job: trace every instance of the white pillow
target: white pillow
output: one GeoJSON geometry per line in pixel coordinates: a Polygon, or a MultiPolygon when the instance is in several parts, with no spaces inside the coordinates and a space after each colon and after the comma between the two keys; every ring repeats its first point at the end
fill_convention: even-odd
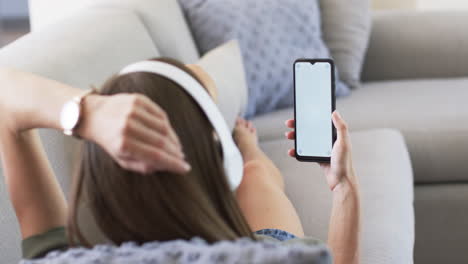
{"type": "Polygon", "coordinates": [[[197,64],[205,70],[212,78],[217,85],[218,91],[217,103],[221,111],[225,118],[228,125],[231,131],[234,127],[237,116],[243,116],[246,108],[247,98],[247,86],[243,62],[238,42],[236,40],[232,40],[210,51],[199,60],[197,64]]]}

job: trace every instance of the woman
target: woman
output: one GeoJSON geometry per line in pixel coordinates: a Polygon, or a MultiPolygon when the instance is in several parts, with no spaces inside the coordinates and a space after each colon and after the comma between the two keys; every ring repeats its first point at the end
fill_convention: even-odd
{"type": "MultiPolygon", "coordinates": [[[[3,121],[0,128],[2,162],[11,198],[20,226],[23,239],[23,254],[30,259],[40,257],[52,250],[73,246],[75,241],[83,245],[88,245],[77,224],[77,208],[84,198],[101,230],[109,239],[118,244],[127,241],[145,242],[156,240],[188,239],[197,235],[210,242],[247,237],[255,239],[272,239],[303,243],[313,241],[304,237],[303,229],[294,207],[285,194],[281,173],[258,147],[256,132],[251,123],[241,119],[237,121],[234,136],[244,160],[244,175],[240,186],[234,193],[230,190],[222,163],[223,159],[216,133],[197,103],[176,83],[156,74],[144,72],[131,73],[112,77],[102,88],[100,94],[91,94],[83,98],[82,119],[73,133],[85,140],[80,168],[76,177],[69,209],[46,158],[34,128],[49,128],[61,130],[59,115],[65,102],[80,94],[80,90],[32,74],[3,69],[0,73],[0,116],[3,121]],[[65,225],[69,238],[65,235],[65,225]]],[[[346,124],[336,112],[332,117],[338,133],[330,165],[321,164],[334,195],[328,243],[336,263],[358,263],[359,236],[359,191],[351,159],[351,151],[346,124]]],[[[198,81],[213,97],[217,93],[214,83],[204,71],[193,65],[185,65],[169,60],[159,60],[182,69],[198,81]]],[[[294,130],[286,134],[287,139],[294,139],[294,130]]],[[[287,120],[287,126],[294,129],[294,120],[287,120]]],[[[292,157],[294,150],[288,150],[292,157]]]]}

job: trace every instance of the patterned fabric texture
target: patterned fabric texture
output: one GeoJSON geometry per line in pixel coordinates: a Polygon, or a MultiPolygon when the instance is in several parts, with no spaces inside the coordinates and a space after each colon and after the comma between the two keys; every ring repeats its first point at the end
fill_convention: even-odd
{"type": "Polygon", "coordinates": [[[253,232],[258,235],[262,235],[269,236],[280,241],[285,241],[297,238],[296,236],[286,231],[285,231],[278,229],[263,229],[261,230],[253,232]]]}
{"type": "Polygon", "coordinates": [[[255,241],[245,238],[234,241],[224,241],[209,245],[203,240],[196,238],[189,241],[179,240],[161,243],[157,242],[146,243],[140,246],[134,243],[126,243],[118,247],[107,245],[101,245],[97,246],[92,249],[76,248],[61,252],[58,251],[49,253],[46,258],[39,260],[23,260],[19,264],[87,264],[91,263],[98,264],[164,264],[168,263],[175,264],[206,264],[215,263],[230,264],[239,263],[246,264],[250,263],[267,264],[326,264],[331,263],[331,258],[327,250],[324,246],[311,246],[303,244],[299,244],[285,245],[278,242],[266,241],[255,241]]]}
{"type": "MultiPolygon", "coordinates": [[[[290,0],[286,1],[270,0],[179,0],[183,8],[200,52],[203,54],[232,39],[238,39],[242,51],[249,90],[249,100],[247,110],[247,117],[251,117],[278,109],[293,106],[293,79],[292,75],[293,63],[297,58],[330,58],[330,53],[322,38],[320,10],[318,0],[290,0]]],[[[350,90],[342,81],[336,81],[336,95],[341,96],[349,94],[350,90]]]]}

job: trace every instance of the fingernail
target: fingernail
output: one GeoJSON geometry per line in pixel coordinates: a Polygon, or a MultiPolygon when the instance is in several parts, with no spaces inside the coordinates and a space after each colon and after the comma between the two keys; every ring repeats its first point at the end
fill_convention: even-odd
{"type": "Polygon", "coordinates": [[[189,164],[185,162],[183,165],[184,170],[188,172],[189,170],[190,172],[191,168],[190,164],[189,164]]]}

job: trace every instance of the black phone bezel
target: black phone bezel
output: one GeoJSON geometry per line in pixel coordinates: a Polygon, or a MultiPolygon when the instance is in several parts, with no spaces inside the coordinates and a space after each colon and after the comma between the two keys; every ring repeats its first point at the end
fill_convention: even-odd
{"type": "MultiPolygon", "coordinates": [[[[297,120],[296,115],[297,115],[296,102],[296,64],[299,63],[308,62],[314,64],[318,62],[325,62],[331,64],[331,78],[332,82],[331,93],[332,106],[331,113],[335,112],[336,106],[335,87],[335,65],[333,59],[298,59],[293,63],[294,92],[294,120],[297,120]]],[[[326,163],[330,163],[331,157],[322,157],[302,156],[297,153],[297,141],[295,138],[294,142],[295,150],[295,156],[298,161],[303,162],[313,162],[326,163]]],[[[332,124],[332,146],[334,146],[336,139],[336,129],[331,120],[332,124]]],[[[298,133],[297,128],[295,128],[295,132],[298,133]]]]}

